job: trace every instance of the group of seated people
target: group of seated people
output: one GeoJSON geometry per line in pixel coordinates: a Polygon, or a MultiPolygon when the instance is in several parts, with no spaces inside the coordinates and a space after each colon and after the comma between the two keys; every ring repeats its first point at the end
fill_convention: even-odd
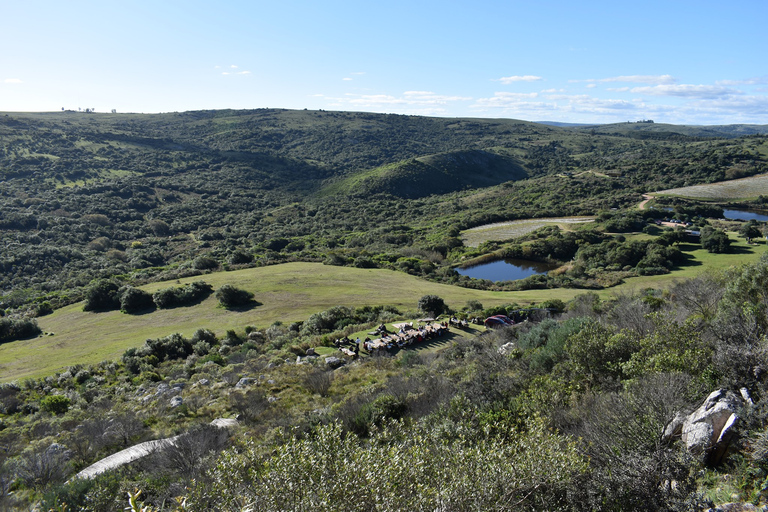
{"type": "Polygon", "coordinates": [[[450,323],[452,326],[464,328],[468,327],[468,323],[466,319],[462,319],[460,320],[455,317],[456,316],[451,316],[450,321],[450,323]]]}
{"type": "Polygon", "coordinates": [[[394,333],[387,333],[376,339],[372,340],[368,338],[363,342],[363,349],[372,354],[384,350],[389,350],[397,348],[403,348],[410,345],[441,336],[448,330],[448,323],[429,322],[417,328],[411,323],[399,325],[398,331],[394,333]]]}

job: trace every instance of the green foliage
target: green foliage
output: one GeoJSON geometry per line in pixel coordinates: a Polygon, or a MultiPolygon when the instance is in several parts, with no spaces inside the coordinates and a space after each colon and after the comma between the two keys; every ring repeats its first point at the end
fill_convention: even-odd
{"type": "Polygon", "coordinates": [[[177,307],[187,306],[201,302],[211,294],[213,290],[212,286],[202,281],[196,281],[180,287],[165,288],[154,293],[152,297],[155,304],[159,309],[167,309],[177,307]]]}
{"type": "Polygon", "coordinates": [[[119,287],[114,281],[103,279],[93,283],[86,291],[85,303],[83,307],[84,311],[106,311],[118,309],[120,306],[120,298],[119,287]]]}
{"type": "Polygon", "coordinates": [[[622,371],[630,378],[648,374],[669,372],[686,373],[692,376],[702,378],[708,378],[711,366],[712,347],[701,337],[701,331],[696,323],[690,319],[680,324],[662,313],[657,312],[649,314],[655,326],[654,332],[630,344],[633,348],[637,342],[637,350],[633,352],[628,361],[621,364],[622,371]]]}
{"type": "Polygon", "coordinates": [[[707,226],[701,229],[701,241],[702,247],[711,253],[724,253],[730,250],[731,241],[728,236],[724,231],[707,226]]]}
{"type": "Polygon", "coordinates": [[[441,297],[434,295],[424,295],[419,300],[417,305],[420,311],[432,316],[436,317],[449,309],[441,297]]]}
{"type": "Polygon", "coordinates": [[[62,395],[49,395],[40,400],[40,407],[45,411],[55,415],[61,415],[67,412],[71,404],[71,400],[67,397],[62,395]]]}
{"type": "Polygon", "coordinates": [[[239,307],[247,305],[253,301],[254,295],[252,292],[237,288],[233,285],[225,284],[216,291],[215,295],[221,305],[226,308],[230,308],[239,307]]]}
{"type": "Polygon", "coordinates": [[[135,313],[154,308],[155,304],[151,294],[143,290],[131,286],[123,287],[120,297],[120,310],[126,313],[135,313]]]}
{"type": "MultiPolygon", "coordinates": [[[[408,428],[401,424],[391,424],[374,434],[370,443],[362,444],[353,436],[344,436],[338,424],[318,427],[311,436],[302,437],[286,436],[272,454],[262,458],[251,445],[242,454],[228,452],[214,472],[211,488],[197,494],[206,498],[206,507],[231,509],[241,496],[251,503],[258,503],[262,510],[432,510],[441,504],[450,503],[451,509],[515,510],[536,510],[545,502],[550,510],[567,509],[567,490],[586,469],[586,464],[578,453],[573,443],[550,432],[541,421],[531,420],[526,429],[500,439],[491,435],[473,434],[470,425],[455,425],[452,432],[420,425],[408,428]],[[225,476],[252,474],[252,485],[238,485],[238,480],[225,476]],[[468,434],[468,439],[462,441],[462,434],[468,434]]],[[[204,505],[191,499],[192,508],[204,505]]]]}
{"type": "Polygon", "coordinates": [[[42,332],[35,319],[27,318],[13,318],[5,316],[0,316],[0,344],[12,341],[30,338],[38,335],[42,332]]]}

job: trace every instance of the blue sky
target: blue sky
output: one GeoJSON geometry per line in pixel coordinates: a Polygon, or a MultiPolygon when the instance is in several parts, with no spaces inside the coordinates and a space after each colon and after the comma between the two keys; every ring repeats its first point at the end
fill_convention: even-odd
{"type": "Polygon", "coordinates": [[[257,0],[253,1],[76,1],[0,0],[0,111],[44,111],[93,108],[98,112],[166,112],[207,109],[300,108],[461,117],[498,117],[540,121],[604,123],[645,119],[678,124],[768,123],[768,0],[708,1],[647,0],[643,2],[571,1],[344,1],[257,0]]]}

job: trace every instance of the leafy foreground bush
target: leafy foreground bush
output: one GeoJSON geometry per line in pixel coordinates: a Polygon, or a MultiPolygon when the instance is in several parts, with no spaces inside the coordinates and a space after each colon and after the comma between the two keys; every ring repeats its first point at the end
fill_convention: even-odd
{"type": "Polygon", "coordinates": [[[477,430],[468,424],[406,427],[404,423],[396,422],[374,433],[368,442],[344,433],[339,423],[321,426],[305,437],[290,435],[267,457],[255,444],[248,444],[245,449],[227,451],[210,474],[211,482],[194,487],[187,501],[191,510],[307,510],[320,511],[485,510],[554,510],[568,508],[567,492],[578,476],[586,471],[587,465],[571,440],[551,433],[539,419],[531,419],[525,428],[502,435],[477,430]]]}

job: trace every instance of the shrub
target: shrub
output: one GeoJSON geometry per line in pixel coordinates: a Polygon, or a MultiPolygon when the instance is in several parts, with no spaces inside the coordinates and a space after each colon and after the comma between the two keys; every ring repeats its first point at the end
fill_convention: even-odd
{"type": "Polygon", "coordinates": [[[36,320],[27,318],[11,318],[2,316],[0,319],[0,343],[8,342],[33,337],[38,335],[42,332],[38,325],[36,320]]]}
{"type": "Polygon", "coordinates": [[[120,301],[119,286],[114,282],[110,280],[99,280],[92,284],[86,291],[86,298],[83,311],[106,311],[118,309],[120,306],[120,301]]]}
{"type": "Polygon", "coordinates": [[[130,286],[126,286],[123,290],[120,296],[120,310],[126,313],[134,313],[149,309],[154,308],[155,304],[151,294],[143,290],[130,286]]]}
{"type": "Polygon", "coordinates": [[[212,292],[212,286],[202,281],[195,281],[195,282],[179,287],[162,289],[151,295],[156,306],[161,309],[167,309],[175,307],[186,306],[192,305],[200,302],[209,296],[212,292]]]}
{"type": "Polygon", "coordinates": [[[212,270],[218,268],[219,264],[214,258],[207,256],[199,256],[194,260],[192,265],[194,269],[201,270],[212,270]]]}
{"type": "Polygon", "coordinates": [[[50,395],[43,398],[40,403],[41,408],[45,411],[55,415],[63,414],[67,412],[71,404],[71,400],[67,397],[62,395],[50,395]]]}
{"type": "Polygon", "coordinates": [[[236,287],[229,284],[225,284],[218,289],[215,295],[221,305],[226,308],[233,308],[247,305],[252,302],[254,295],[253,293],[236,287]]]}

